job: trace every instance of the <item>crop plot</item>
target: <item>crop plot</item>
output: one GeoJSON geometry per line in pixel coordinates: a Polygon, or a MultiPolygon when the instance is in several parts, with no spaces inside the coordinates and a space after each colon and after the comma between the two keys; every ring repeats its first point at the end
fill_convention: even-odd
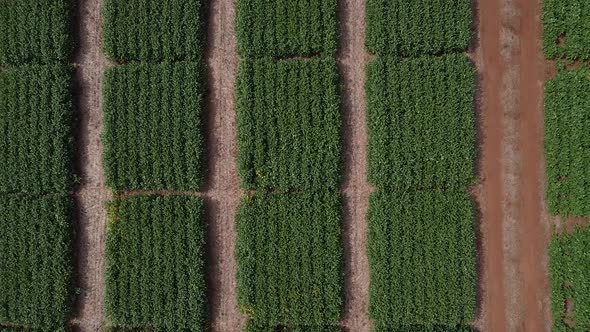
{"type": "Polygon", "coordinates": [[[108,319],[114,327],[122,329],[134,327],[151,327],[163,331],[203,331],[206,312],[205,279],[205,230],[202,199],[191,197],[169,197],[136,197],[116,200],[109,207],[109,221],[107,235],[107,285],[106,304],[108,319]]]}
{"type": "Polygon", "coordinates": [[[417,56],[461,52],[467,49],[471,38],[472,11],[470,0],[415,0],[411,1],[399,0],[367,0],[367,48],[373,53],[378,55],[417,56]]]}
{"type": "Polygon", "coordinates": [[[0,277],[2,288],[0,295],[0,325],[31,328],[40,331],[53,331],[64,330],[70,303],[71,265],[70,244],[72,233],[71,228],[72,203],[66,195],[55,195],[32,199],[14,195],[0,195],[0,277]]]}
{"type": "Polygon", "coordinates": [[[104,33],[103,37],[105,52],[112,59],[120,62],[133,61],[160,62],[191,61],[198,62],[202,60],[205,45],[206,15],[206,0],[169,0],[165,1],[153,0],[106,0],[104,11],[104,33]]]}
{"type": "Polygon", "coordinates": [[[586,60],[590,59],[590,8],[586,0],[543,0],[543,41],[544,51],[546,56],[553,59],[560,58],[565,58],[573,60],[579,59],[586,60]]]}
{"type": "Polygon", "coordinates": [[[3,70],[0,75],[0,193],[16,193],[39,194],[67,192],[72,186],[72,132],[73,112],[71,96],[71,84],[72,76],[71,69],[65,66],[43,66],[35,65],[3,70]]]}
{"type": "Polygon", "coordinates": [[[47,64],[65,62],[72,52],[72,40],[69,32],[70,26],[70,10],[71,4],[70,0],[20,0],[16,1],[0,1],[0,65],[47,64]]]}
{"type": "Polygon", "coordinates": [[[463,55],[451,55],[437,58],[425,57],[413,59],[385,58],[373,61],[368,68],[367,94],[369,135],[370,139],[368,148],[369,170],[369,181],[383,189],[428,189],[432,188],[465,189],[475,180],[474,165],[476,142],[476,133],[474,108],[475,80],[474,68],[463,55]]]}
{"type": "Polygon", "coordinates": [[[247,332],[339,332],[344,331],[340,327],[336,326],[317,326],[295,327],[289,327],[285,326],[275,327],[264,327],[256,326],[253,324],[249,324],[245,330],[247,332]]]}
{"type": "Polygon", "coordinates": [[[338,35],[337,30],[336,0],[280,0],[276,1],[256,0],[238,0],[236,4],[237,9],[236,26],[239,52],[242,57],[248,58],[302,56],[333,56],[336,52],[338,35]]]}
{"type": "Polygon", "coordinates": [[[586,68],[574,71],[565,71],[558,74],[556,78],[546,83],[545,112],[545,144],[548,182],[547,193],[549,208],[552,214],[565,217],[574,216],[583,216],[590,217],[590,158],[590,69],[586,68]]]}
{"type": "Polygon", "coordinates": [[[564,331],[586,331],[590,330],[590,286],[588,282],[590,278],[590,228],[576,228],[573,234],[562,234],[553,239],[549,251],[550,263],[551,299],[554,324],[553,331],[559,332],[564,331]]]}
{"type": "Polygon", "coordinates": [[[339,195],[334,193],[306,193],[285,195],[261,194],[244,198],[237,218],[238,236],[237,249],[239,301],[243,312],[250,317],[250,331],[275,331],[282,326],[297,327],[289,331],[331,331],[338,323],[342,310],[342,283],[341,204],[339,195]]]}
{"type": "Polygon", "coordinates": [[[135,64],[116,67],[106,72],[104,97],[105,129],[104,139],[105,149],[105,167],[108,185],[117,190],[198,190],[202,183],[205,164],[203,153],[204,147],[202,128],[202,115],[205,104],[205,88],[203,69],[198,64],[186,63],[176,64],[142,65],[135,64]]]}
{"type": "Polygon", "coordinates": [[[384,331],[406,331],[402,327],[420,325],[420,329],[408,329],[407,331],[439,331],[437,325],[452,327],[462,324],[469,324],[475,317],[477,280],[474,213],[473,205],[467,192],[435,191],[387,193],[380,191],[371,196],[368,219],[369,230],[368,255],[371,268],[370,303],[369,311],[376,327],[380,327],[384,331]]]}
{"type": "Polygon", "coordinates": [[[336,190],[339,186],[341,166],[341,140],[340,136],[341,120],[339,99],[338,75],[335,61],[331,59],[304,61],[280,61],[264,60],[242,61],[237,81],[237,108],[239,136],[239,170],[243,187],[283,190],[336,190]]]}
{"type": "Polygon", "coordinates": [[[478,332],[478,330],[470,326],[462,325],[453,326],[439,325],[432,326],[414,325],[408,325],[406,326],[401,326],[396,328],[384,327],[377,327],[373,330],[376,332],[478,332]]]}

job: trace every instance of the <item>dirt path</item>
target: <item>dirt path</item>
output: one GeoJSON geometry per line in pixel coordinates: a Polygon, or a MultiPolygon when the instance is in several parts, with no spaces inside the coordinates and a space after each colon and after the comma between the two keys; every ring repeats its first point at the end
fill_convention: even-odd
{"type": "Polygon", "coordinates": [[[226,332],[240,331],[245,321],[238,310],[237,295],[236,266],[234,251],[236,239],[235,217],[240,200],[239,179],[237,173],[237,142],[234,83],[237,71],[238,59],[234,25],[235,9],[233,0],[211,0],[210,6],[207,61],[209,73],[209,103],[207,125],[207,152],[209,175],[204,190],[207,213],[208,226],[209,271],[208,282],[210,306],[210,320],[213,331],[226,332]]]}
{"type": "Polygon", "coordinates": [[[77,268],[79,293],[76,316],[71,323],[80,331],[89,332],[102,331],[104,316],[104,308],[105,282],[104,278],[105,258],[106,211],[104,204],[109,198],[102,166],[102,153],[103,149],[100,137],[103,125],[101,108],[102,104],[102,74],[108,63],[101,53],[101,21],[100,16],[102,4],[100,0],[81,0],[78,5],[79,11],[78,19],[79,35],[78,55],[75,60],[77,70],[79,113],[79,124],[77,141],[78,151],[78,165],[81,181],[75,195],[78,213],[77,220],[77,268]]]}
{"type": "Polygon", "coordinates": [[[502,48],[501,53],[504,69],[502,76],[502,90],[501,97],[503,120],[502,159],[503,169],[503,187],[504,191],[502,207],[503,213],[504,271],[504,283],[505,307],[507,326],[508,331],[516,331],[518,327],[518,321],[523,314],[519,299],[523,287],[518,264],[521,244],[519,240],[519,234],[521,227],[521,187],[520,182],[522,158],[519,152],[520,132],[519,86],[520,82],[519,69],[514,60],[518,55],[520,47],[520,41],[518,33],[520,22],[519,8],[515,0],[503,0],[500,44],[502,48]]]}
{"type": "Polygon", "coordinates": [[[550,331],[549,306],[549,283],[547,277],[547,250],[549,235],[548,218],[544,201],[544,182],[543,115],[543,90],[544,64],[541,43],[540,0],[519,0],[521,16],[520,27],[520,34],[521,46],[519,55],[516,59],[520,70],[520,129],[522,137],[519,144],[523,162],[521,179],[522,195],[521,200],[522,204],[520,242],[522,246],[520,257],[520,268],[523,288],[521,304],[525,308],[519,330],[535,332],[544,331],[550,331]]]}
{"type": "Polygon", "coordinates": [[[482,262],[481,270],[481,303],[480,316],[476,324],[483,331],[503,332],[507,329],[506,318],[504,281],[503,232],[503,221],[502,204],[503,200],[502,149],[503,133],[502,98],[502,84],[504,65],[502,60],[500,40],[502,11],[502,0],[481,0],[478,4],[477,18],[479,22],[478,45],[475,57],[480,79],[480,99],[479,103],[481,143],[480,152],[480,176],[482,181],[477,193],[481,211],[482,262]]]}
{"type": "Polygon", "coordinates": [[[342,325],[350,331],[359,332],[370,331],[371,325],[368,316],[369,286],[369,265],[366,251],[367,233],[367,227],[366,216],[368,208],[368,198],[372,190],[367,181],[367,144],[368,140],[366,120],[365,79],[366,65],[370,59],[365,50],[365,0],[343,0],[339,2],[340,42],[338,61],[343,84],[342,98],[343,128],[344,177],[342,187],[344,206],[344,237],[345,275],[344,283],[345,297],[345,309],[342,325]]]}

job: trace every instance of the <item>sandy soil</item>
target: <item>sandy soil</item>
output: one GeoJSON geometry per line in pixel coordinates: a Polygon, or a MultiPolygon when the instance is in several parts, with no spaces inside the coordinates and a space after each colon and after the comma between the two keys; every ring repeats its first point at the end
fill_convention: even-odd
{"type": "Polygon", "coordinates": [[[506,317],[508,327],[508,331],[514,331],[522,314],[522,308],[519,302],[520,294],[522,287],[519,268],[514,262],[518,261],[521,243],[519,242],[521,187],[519,183],[522,160],[519,150],[520,132],[520,117],[518,88],[520,84],[520,79],[518,67],[515,63],[514,59],[520,48],[520,41],[518,33],[520,23],[519,10],[515,0],[503,0],[500,40],[502,61],[504,65],[504,70],[502,76],[501,99],[503,120],[502,160],[503,168],[503,184],[504,194],[502,206],[503,212],[502,236],[504,247],[504,289],[506,317]]]}
{"type": "Polygon", "coordinates": [[[478,104],[478,115],[480,127],[480,161],[479,170],[481,181],[480,187],[475,190],[481,210],[481,222],[480,229],[481,235],[480,270],[481,286],[479,319],[475,324],[483,331],[490,331],[499,332],[506,331],[507,326],[506,321],[503,256],[503,229],[502,225],[503,217],[502,209],[503,197],[502,153],[503,129],[503,119],[501,98],[503,73],[505,69],[501,55],[500,35],[501,31],[502,0],[481,0],[477,6],[477,16],[479,24],[478,43],[475,57],[480,79],[480,100],[478,104]]]}
{"type": "Polygon", "coordinates": [[[344,225],[343,232],[345,267],[345,276],[344,280],[345,300],[344,314],[342,325],[349,331],[359,332],[370,331],[371,325],[368,316],[369,286],[369,266],[366,252],[367,232],[367,225],[366,216],[368,208],[368,199],[372,190],[367,181],[367,144],[368,140],[366,120],[365,79],[365,69],[370,57],[365,48],[365,0],[341,0],[339,4],[340,43],[337,57],[343,85],[342,100],[344,175],[342,187],[344,206],[344,225]]]}
{"type": "Polygon", "coordinates": [[[545,178],[544,173],[543,124],[543,93],[544,61],[541,42],[542,38],[540,16],[541,5],[539,0],[518,0],[521,12],[519,33],[521,42],[520,54],[516,59],[520,72],[519,96],[520,100],[520,131],[522,136],[519,144],[520,152],[522,156],[522,169],[520,183],[522,189],[521,202],[521,226],[519,242],[522,244],[519,263],[523,286],[521,304],[525,308],[519,328],[522,331],[550,331],[551,327],[549,316],[549,284],[547,276],[547,249],[549,241],[548,215],[544,200],[545,178]]]}
{"type": "Polygon", "coordinates": [[[78,54],[76,58],[79,112],[79,130],[77,139],[78,153],[78,165],[81,182],[75,193],[75,199],[78,213],[77,220],[76,252],[79,295],[77,299],[75,316],[71,323],[77,331],[102,331],[104,316],[104,288],[106,213],[104,204],[109,198],[109,194],[105,187],[105,181],[102,164],[102,153],[103,149],[100,137],[103,125],[101,108],[102,102],[101,97],[102,73],[108,64],[101,52],[101,26],[100,21],[101,1],[93,0],[80,0],[78,18],[78,54]]]}
{"type": "Polygon", "coordinates": [[[235,217],[240,199],[239,180],[236,167],[237,151],[237,142],[234,83],[237,71],[238,59],[234,26],[235,9],[233,0],[211,0],[210,5],[207,60],[209,72],[210,95],[207,122],[207,151],[209,174],[204,190],[208,224],[208,244],[209,268],[208,283],[210,307],[210,323],[213,331],[226,332],[240,331],[245,321],[238,309],[237,296],[236,265],[234,250],[236,239],[235,217]]]}

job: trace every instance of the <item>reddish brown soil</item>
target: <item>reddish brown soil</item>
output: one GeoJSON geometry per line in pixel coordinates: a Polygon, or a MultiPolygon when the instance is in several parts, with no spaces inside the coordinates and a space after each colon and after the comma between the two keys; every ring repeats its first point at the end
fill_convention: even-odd
{"type": "Polygon", "coordinates": [[[518,263],[520,257],[521,245],[519,237],[521,225],[521,190],[520,181],[522,161],[519,148],[519,144],[521,135],[520,130],[519,87],[520,83],[519,69],[514,59],[520,52],[520,41],[518,33],[520,25],[519,9],[515,0],[504,0],[502,10],[503,16],[500,42],[502,46],[502,59],[504,66],[501,99],[502,97],[503,137],[502,147],[503,155],[503,201],[502,208],[503,215],[504,271],[504,285],[505,311],[508,331],[518,330],[519,321],[523,315],[520,303],[520,294],[523,287],[521,275],[518,263]]]}
{"type": "Polygon", "coordinates": [[[520,128],[521,138],[519,146],[523,162],[520,183],[521,189],[521,225],[520,236],[521,250],[519,263],[522,282],[521,304],[524,308],[523,315],[519,330],[532,332],[549,331],[550,327],[548,295],[549,291],[549,284],[547,276],[547,250],[549,237],[548,226],[548,218],[544,203],[544,187],[543,110],[542,104],[543,98],[544,60],[541,44],[542,33],[540,18],[540,0],[518,0],[521,13],[519,35],[521,43],[519,56],[515,58],[520,70],[519,96],[520,102],[520,128]]]}
{"type": "Polygon", "coordinates": [[[502,205],[503,195],[502,162],[503,122],[502,100],[501,95],[504,66],[502,61],[500,39],[502,12],[502,0],[481,0],[478,5],[479,35],[479,46],[476,52],[476,62],[480,77],[481,97],[484,99],[479,102],[480,122],[482,140],[480,162],[480,169],[481,185],[477,193],[481,211],[482,258],[481,267],[481,303],[480,316],[477,325],[484,331],[503,332],[507,329],[506,319],[503,256],[503,223],[502,205]]]}
{"type": "MultiPolygon", "coordinates": [[[[555,77],[558,71],[557,68],[558,61],[554,60],[545,60],[545,75],[544,77],[545,81],[549,80],[555,77]]],[[[565,70],[574,70],[579,69],[585,67],[590,68],[590,61],[583,62],[585,61],[576,61],[569,63],[565,63],[565,70]]]]}
{"type": "Polygon", "coordinates": [[[100,138],[102,127],[101,97],[102,73],[107,65],[107,62],[101,53],[101,0],[81,0],[78,5],[79,10],[78,23],[79,43],[78,54],[75,60],[77,70],[79,113],[79,132],[77,140],[80,184],[75,194],[75,199],[78,211],[77,226],[76,252],[79,295],[77,299],[77,311],[72,323],[78,331],[102,331],[104,317],[104,289],[106,213],[104,204],[109,198],[109,194],[105,187],[105,181],[102,164],[102,144],[100,138]]]}
{"type": "Polygon", "coordinates": [[[338,55],[338,62],[343,83],[342,102],[344,170],[344,177],[342,187],[344,206],[344,225],[343,234],[345,265],[344,287],[345,291],[345,309],[342,324],[348,331],[361,332],[370,331],[371,326],[368,316],[369,286],[370,277],[368,260],[366,252],[367,230],[366,216],[368,208],[368,199],[372,189],[367,182],[367,144],[368,140],[366,120],[365,79],[365,67],[369,60],[369,56],[365,50],[365,0],[343,0],[339,2],[340,44],[338,55]]]}
{"type": "Polygon", "coordinates": [[[577,217],[577,218],[572,217],[562,222],[563,226],[561,228],[562,230],[569,234],[573,233],[574,229],[577,227],[584,227],[589,224],[590,224],[590,219],[586,218],[577,217]]]}
{"type": "Polygon", "coordinates": [[[209,72],[210,91],[207,126],[207,152],[209,172],[208,180],[204,190],[208,224],[208,233],[209,267],[208,283],[210,307],[210,318],[212,330],[221,332],[241,330],[244,320],[238,309],[237,296],[236,265],[234,250],[236,238],[235,216],[239,205],[240,195],[236,163],[237,157],[235,99],[234,85],[238,63],[234,25],[235,9],[233,0],[211,0],[210,9],[207,61],[209,72]]]}

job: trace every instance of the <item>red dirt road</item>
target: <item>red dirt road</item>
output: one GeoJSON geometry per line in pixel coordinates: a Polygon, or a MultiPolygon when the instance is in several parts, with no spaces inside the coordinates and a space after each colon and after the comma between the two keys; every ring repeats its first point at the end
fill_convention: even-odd
{"type": "Polygon", "coordinates": [[[518,330],[534,332],[550,331],[549,306],[549,283],[547,277],[547,249],[549,237],[547,212],[544,203],[544,183],[543,114],[543,94],[544,62],[541,43],[540,0],[519,0],[521,16],[519,33],[521,42],[520,55],[516,58],[520,71],[520,130],[521,134],[520,147],[523,162],[521,176],[521,231],[519,240],[521,244],[520,263],[520,271],[522,278],[521,304],[524,308],[524,314],[518,330]]]}
{"type": "Polygon", "coordinates": [[[503,256],[503,226],[502,201],[503,197],[502,156],[503,127],[501,94],[504,66],[502,61],[500,39],[502,15],[502,0],[481,0],[478,5],[479,33],[479,45],[476,56],[476,63],[479,70],[483,99],[480,104],[482,136],[483,140],[481,148],[480,173],[482,181],[478,193],[481,211],[481,230],[483,250],[481,254],[482,259],[482,279],[481,288],[483,292],[481,299],[480,321],[476,324],[484,331],[505,332],[507,327],[506,320],[503,256]]]}

